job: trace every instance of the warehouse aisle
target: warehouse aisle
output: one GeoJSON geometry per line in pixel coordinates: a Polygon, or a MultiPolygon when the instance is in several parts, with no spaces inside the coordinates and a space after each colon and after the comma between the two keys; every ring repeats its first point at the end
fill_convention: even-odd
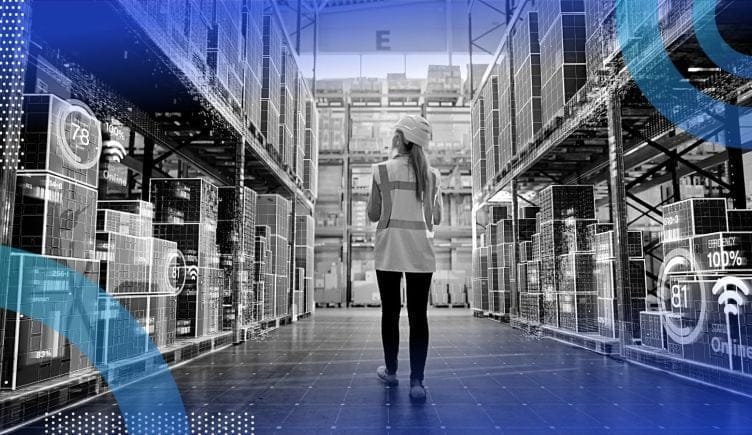
{"type": "MultiPolygon", "coordinates": [[[[262,342],[231,347],[180,367],[174,372],[189,412],[247,412],[254,417],[256,433],[516,433],[643,433],[647,434],[748,433],[752,422],[752,401],[657,372],[617,361],[548,340],[539,340],[487,319],[474,318],[467,310],[434,309],[430,313],[432,336],[426,378],[429,399],[425,405],[412,405],[407,398],[408,387],[406,333],[400,355],[400,386],[389,390],[375,378],[374,369],[381,361],[378,310],[374,309],[318,310],[313,318],[273,332],[262,342]]],[[[112,398],[106,395],[78,408],[74,412],[117,412],[112,398]]]]}

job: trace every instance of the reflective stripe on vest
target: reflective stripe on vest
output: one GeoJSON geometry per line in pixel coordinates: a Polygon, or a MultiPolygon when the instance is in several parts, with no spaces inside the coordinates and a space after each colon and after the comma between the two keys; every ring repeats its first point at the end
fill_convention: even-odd
{"type": "Polygon", "coordinates": [[[377,230],[389,228],[394,228],[412,230],[426,230],[426,224],[424,220],[418,221],[396,220],[391,220],[392,206],[392,201],[391,192],[394,190],[407,190],[414,191],[416,187],[416,182],[402,181],[391,182],[389,178],[387,167],[384,165],[379,165],[380,188],[382,199],[382,206],[381,215],[378,223],[377,230]]]}
{"type": "Polygon", "coordinates": [[[398,190],[415,191],[416,189],[416,184],[415,182],[407,181],[396,181],[391,183],[391,186],[393,190],[398,190]]]}

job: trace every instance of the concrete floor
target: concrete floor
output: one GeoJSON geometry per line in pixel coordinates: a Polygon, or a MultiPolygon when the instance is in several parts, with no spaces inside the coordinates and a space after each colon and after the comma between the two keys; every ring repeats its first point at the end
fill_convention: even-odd
{"type": "MultiPolygon", "coordinates": [[[[466,310],[435,309],[430,312],[431,342],[426,374],[427,402],[422,405],[411,404],[408,398],[407,319],[403,309],[403,345],[400,352],[400,387],[387,388],[377,380],[374,370],[382,361],[378,309],[318,309],[313,317],[270,333],[264,341],[230,347],[173,370],[188,412],[206,416],[235,413],[251,422],[244,433],[354,433],[393,434],[454,433],[533,434],[543,433],[594,434],[723,434],[752,432],[752,400],[545,339],[537,339],[490,320],[475,318],[466,310]]],[[[107,394],[66,413],[117,414],[117,403],[107,394]]],[[[44,422],[39,422],[24,432],[44,432],[44,422]]]]}

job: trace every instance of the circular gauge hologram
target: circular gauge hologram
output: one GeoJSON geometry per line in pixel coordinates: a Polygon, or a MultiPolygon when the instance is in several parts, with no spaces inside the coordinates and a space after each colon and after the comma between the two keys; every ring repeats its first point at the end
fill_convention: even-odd
{"type": "Polygon", "coordinates": [[[692,276],[688,273],[697,263],[688,249],[678,248],[671,251],[665,258],[659,274],[658,288],[660,307],[664,321],[664,328],[668,336],[677,343],[683,345],[694,343],[703,332],[708,317],[708,301],[709,287],[705,281],[692,276]]]}
{"type": "Polygon", "coordinates": [[[162,283],[162,289],[169,290],[176,295],[180,294],[184,289],[186,282],[186,265],[185,258],[179,249],[169,253],[165,262],[160,279],[162,283]]]}
{"type": "Polygon", "coordinates": [[[92,168],[98,163],[102,149],[101,126],[99,122],[86,106],[74,100],[68,100],[66,105],[60,112],[57,124],[58,128],[58,136],[61,142],[60,148],[68,164],[77,169],[84,170],[92,168]]]}

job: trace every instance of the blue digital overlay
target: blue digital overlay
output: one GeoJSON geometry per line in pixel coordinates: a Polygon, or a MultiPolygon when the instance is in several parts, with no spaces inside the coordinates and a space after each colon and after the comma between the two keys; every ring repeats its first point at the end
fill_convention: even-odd
{"type": "Polygon", "coordinates": [[[78,270],[68,267],[62,263],[78,261],[79,265],[83,260],[55,259],[0,246],[0,262],[4,276],[0,277],[0,307],[30,318],[59,333],[92,362],[108,385],[118,403],[129,433],[140,433],[138,422],[142,416],[157,413],[170,416],[164,427],[165,433],[189,433],[187,416],[179,391],[162,355],[145,330],[118,301],[99,288],[78,270]],[[117,318],[118,340],[107,340],[105,346],[98,340],[99,326],[117,318]],[[104,351],[109,353],[107,360],[118,362],[102,363],[104,351]]]}
{"type": "Polygon", "coordinates": [[[693,0],[693,12],[695,28],[695,33],[702,48],[708,57],[719,67],[726,71],[747,79],[752,79],[752,56],[741,53],[729,45],[722,36],[714,13],[708,13],[708,11],[714,11],[718,0],[693,0]]]}
{"type": "MultiPolygon", "coordinates": [[[[704,93],[685,78],[673,63],[666,51],[662,36],[658,4],[656,0],[617,1],[617,31],[625,63],[635,82],[649,102],[665,117],[679,128],[701,139],[729,147],[744,148],[752,147],[752,129],[740,128],[742,121],[752,115],[752,108],[719,101],[704,93]]],[[[694,29],[698,40],[708,56],[720,68],[743,77],[752,77],[752,69],[749,65],[750,58],[736,51],[724,41],[717,27],[715,5],[718,0],[693,0],[694,29]]]]}

